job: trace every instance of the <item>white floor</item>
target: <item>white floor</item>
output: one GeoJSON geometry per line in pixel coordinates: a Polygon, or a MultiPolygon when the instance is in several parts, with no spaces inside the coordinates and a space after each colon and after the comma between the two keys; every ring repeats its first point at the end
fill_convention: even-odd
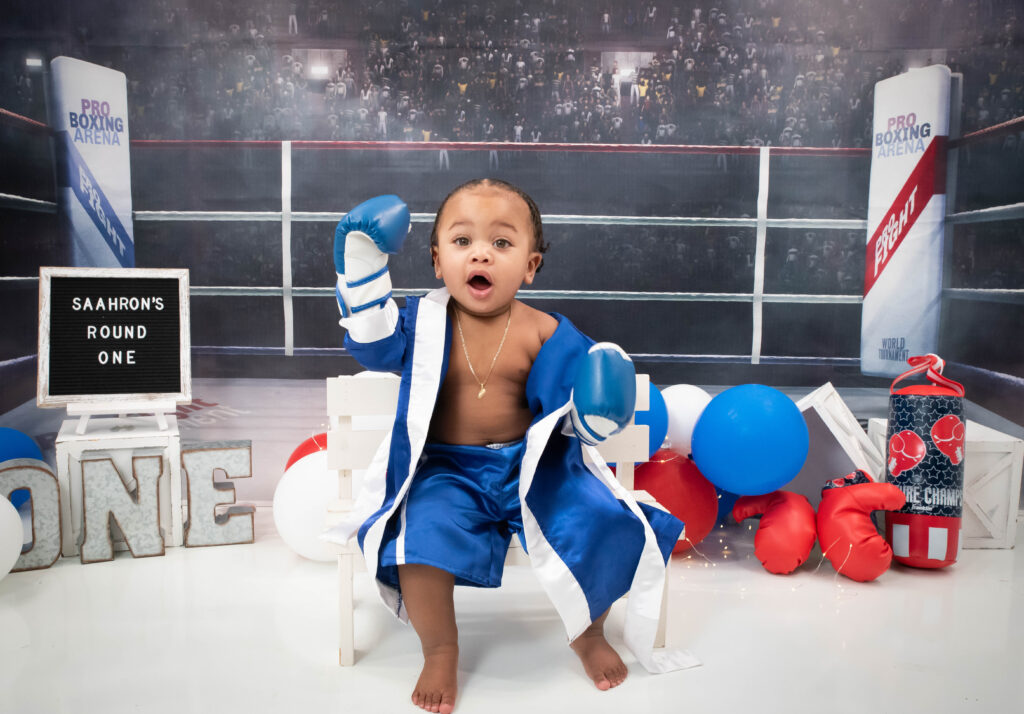
{"type": "MultiPolygon", "coordinates": [[[[753,531],[744,525],[718,530],[699,547],[703,553],[675,559],[670,586],[669,642],[690,649],[704,662],[700,668],[664,675],[649,676],[621,646],[621,605],[609,618],[608,633],[631,667],[623,686],[603,694],[592,687],[565,643],[556,614],[525,567],[509,568],[499,591],[458,590],[462,652],[458,712],[743,712],[1020,712],[1024,664],[1024,533],[1013,550],[969,550],[950,570],[933,572],[894,567],[873,584],[858,584],[838,576],[816,549],[808,562],[792,576],[770,576],[753,556],[753,531]]],[[[162,557],[135,560],[121,552],[113,562],[86,565],[64,558],[48,570],[12,574],[0,581],[0,713],[115,712],[415,712],[408,699],[420,665],[414,632],[396,621],[378,603],[366,574],[357,575],[357,664],[349,669],[335,665],[336,585],[333,565],[303,560],[281,542],[268,509],[259,510],[255,544],[212,548],[172,548],[162,557]]]]}

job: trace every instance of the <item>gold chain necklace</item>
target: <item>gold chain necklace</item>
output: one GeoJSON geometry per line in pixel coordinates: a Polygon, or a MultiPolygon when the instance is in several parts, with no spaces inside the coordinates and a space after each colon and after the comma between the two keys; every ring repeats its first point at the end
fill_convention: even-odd
{"type": "Polygon", "coordinates": [[[477,399],[481,399],[486,392],[485,385],[492,373],[509,331],[512,312],[512,308],[510,307],[508,319],[505,328],[501,341],[493,358],[488,372],[483,381],[480,380],[475,371],[470,360],[461,322],[459,315],[459,310],[456,306],[454,310],[461,342],[469,369],[475,381],[479,383],[480,389],[477,395],[477,399]]]}

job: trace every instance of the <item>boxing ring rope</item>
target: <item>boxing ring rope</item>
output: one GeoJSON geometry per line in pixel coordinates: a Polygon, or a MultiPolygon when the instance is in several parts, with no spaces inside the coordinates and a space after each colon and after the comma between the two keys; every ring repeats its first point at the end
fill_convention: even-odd
{"type": "Polygon", "coordinates": [[[961,137],[952,139],[948,144],[950,148],[957,148],[977,143],[983,140],[995,138],[1013,133],[1024,131],[1024,115],[1008,120],[1004,122],[971,132],[961,137]]]}
{"type": "Polygon", "coordinates": [[[5,208],[35,212],[48,213],[52,214],[57,212],[57,204],[54,202],[31,198],[10,194],[0,192],[0,208],[5,208]]]}
{"type": "MultiPolygon", "coordinates": [[[[601,291],[545,290],[519,290],[518,297],[525,299],[616,300],[686,302],[752,302],[753,293],[681,292],[601,291]]],[[[201,286],[191,285],[190,295],[213,296],[239,296],[281,297],[282,288],[274,286],[201,286]]],[[[799,294],[763,294],[763,302],[770,303],[813,304],[861,304],[862,297],[855,295],[799,294]]],[[[335,296],[334,288],[318,287],[293,287],[292,295],[298,297],[314,297],[335,296]]],[[[428,289],[396,289],[391,292],[397,297],[422,296],[428,289]]],[[[35,278],[0,278],[0,280],[35,280],[35,278]]]]}
{"type": "MultiPolygon", "coordinates": [[[[0,192],[0,208],[52,214],[56,213],[58,208],[55,202],[47,201],[23,196],[0,192]]],[[[53,135],[52,131],[48,125],[0,107],[0,121],[16,126],[31,133],[53,135]]]]}
{"type": "Polygon", "coordinates": [[[1024,202],[956,213],[947,216],[947,223],[955,225],[961,225],[1012,220],[1024,218],[1024,202]]]}
{"type": "MultiPolygon", "coordinates": [[[[558,214],[544,214],[543,219],[544,225],[620,225],[643,226],[706,227],[733,227],[756,228],[758,224],[757,218],[665,217],[558,214]]],[[[132,213],[135,220],[152,221],[180,221],[194,222],[238,221],[274,222],[282,220],[282,211],[136,211],[132,213]]],[[[820,229],[836,229],[861,230],[866,229],[866,220],[855,219],[769,218],[765,220],[767,228],[820,229]]],[[[312,222],[335,223],[346,214],[337,212],[296,212],[290,212],[290,220],[294,222],[312,222]]],[[[433,223],[434,213],[411,213],[411,222],[416,223],[433,223]]]]}
{"type": "Polygon", "coordinates": [[[50,127],[46,124],[30,118],[0,107],[0,120],[8,120],[12,123],[17,124],[29,130],[47,134],[52,133],[50,127]]]}
{"type": "MultiPolygon", "coordinates": [[[[741,355],[717,354],[643,353],[634,352],[629,355],[636,361],[655,363],[724,364],[746,363],[749,357],[741,355]]],[[[859,357],[783,356],[762,356],[760,364],[773,365],[804,366],[835,366],[858,367],[860,362],[859,357]]],[[[198,348],[203,354],[216,355],[238,355],[287,356],[283,347],[251,346],[206,346],[198,348]]],[[[291,356],[339,356],[347,353],[343,348],[333,347],[295,347],[291,356]]]]}
{"type": "MultiPolygon", "coordinates": [[[[334,288],[291,285],[291,222],[335,223],[345,213],[291,211],[292,149],[387,151],[592,152],[638,154],[758,155],[757,217],[735,217],[633,216],[554,214],[542,217],[548,225],[599,225],[697,227],[731,227],[755,229],[754,281],[750,293],[535,290],[521,290],[523,299],[598,300],[695,302],[748,302],[752,304],[753,330],[750,355],[684,355],[638,354],[633,357],[655,361],[706,361],[791,364],[860,364],[857,357],[761,356],[762,304],[767,303],[806,304],[861,304],[861,296],[836,294],[813,295],[764,293],[766,233],[768,229],[867,230],[866,219],[767,218],[771,156],[825,157],[869,155],[870,149],[799,147],[746,147],[677,145],[567,144],[486,142],[222,141],[133,140],[131,145],[150,148],[209,147],[227,146],[281,148],[282,204],[278,211],[134,211],[136,221],[168,222],[183,221],[281,222],[282,286],[259,287],[226,285],[190,286],[192,296],[251,296],[282,297],[285,321],[284,348],[196,347],[201,351],[281,352],[292,355],[344,352],[341,348],[294,347],[292,297],[334,297],[334,288]]],[[[1024,202],[947,215],[947,222],[954,225],[1024,219],[1024,202]]],[[[943,298],[1024,304],[1024,289],[946,289],[943,298]]],[[[1024,130],[1024,116],[951,140],[950,148],[962,148],[984,140],[1024,130]]],[[[9,194],[0,194],[0,206],[10,209],[54,213],[55,203],[9,194]]],[[[45,125],[0,108],[0,119],[22,123],[31,131],[53,132],[45,125]]],[[[0,285],[39,279],[35,277],[1,276],[0,285]]],[[[414,213],[411,220],[417,223],[432,223],[433,213],[414,213]]],[[[428,289],[394,290],[396,296],[421,295],[428,289]]]]}
{"type": "MultiPolygon", "coordinates": [[[[1024,218],[1024,202],[1017,203],[947,214],[946,224],[952,226],[1019,220],[1024,218]]],[[[943,299],[949,299],[1018,304],[1024,304],[1024,289],[992,289],[953,288],[945,287],[942,292],[943,299]]],[[[949,142],[949,149],[958,151],[976,144],[1015,133],[1024,133],[1024,115],[965,135],[949,142]]]]}

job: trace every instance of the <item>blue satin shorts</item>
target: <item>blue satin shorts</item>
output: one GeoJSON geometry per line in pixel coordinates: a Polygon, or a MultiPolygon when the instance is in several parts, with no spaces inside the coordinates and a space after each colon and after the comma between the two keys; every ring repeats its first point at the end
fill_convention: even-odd
{"type": "Polygon", "coordinates": [[[454,574],[456,584],[483,587],[500,586],[506,554],[512,535],[518,533],[522,541],[522,527],[519,493],[519,469],[525,448],[525,439],[507,444],[480,446],[426,443],[405,502],[386,527],[380,562],[385,579],[398,578],[395,566],[401,562],[431,565],[454,574]]]}

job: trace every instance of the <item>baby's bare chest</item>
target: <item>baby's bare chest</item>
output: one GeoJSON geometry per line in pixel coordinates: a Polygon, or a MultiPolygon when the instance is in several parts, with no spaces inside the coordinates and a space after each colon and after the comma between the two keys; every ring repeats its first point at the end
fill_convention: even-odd
{"type": "Polygon", "coordinates": [[[443,387],[452,392],[473,392],[474,396],[479,390],[484,389],[488,393],[498,391],[510,395],[519,395],[524,401],[526,385],[536,353],[520,344],[507,345],[496,358],[485,359],[486,355],[477,356],[470,353],[469,358],[457,342],[452,345],[449,355],[448,366],[443,387]]]}
{"type": "Polygon", "coordinates": [[[493,371],[482,371],[475,365],[472,371],[460,345],[456,343],[449,355],[449,366],[443,381],[431,424],[430,435],[435,440],[451,443],[484,445],[490,443],[513,441],[522,437],[533,419],[526,398],[526,385],[536,352],[518,344],[506,345],[495,361],[493,371]]]}

